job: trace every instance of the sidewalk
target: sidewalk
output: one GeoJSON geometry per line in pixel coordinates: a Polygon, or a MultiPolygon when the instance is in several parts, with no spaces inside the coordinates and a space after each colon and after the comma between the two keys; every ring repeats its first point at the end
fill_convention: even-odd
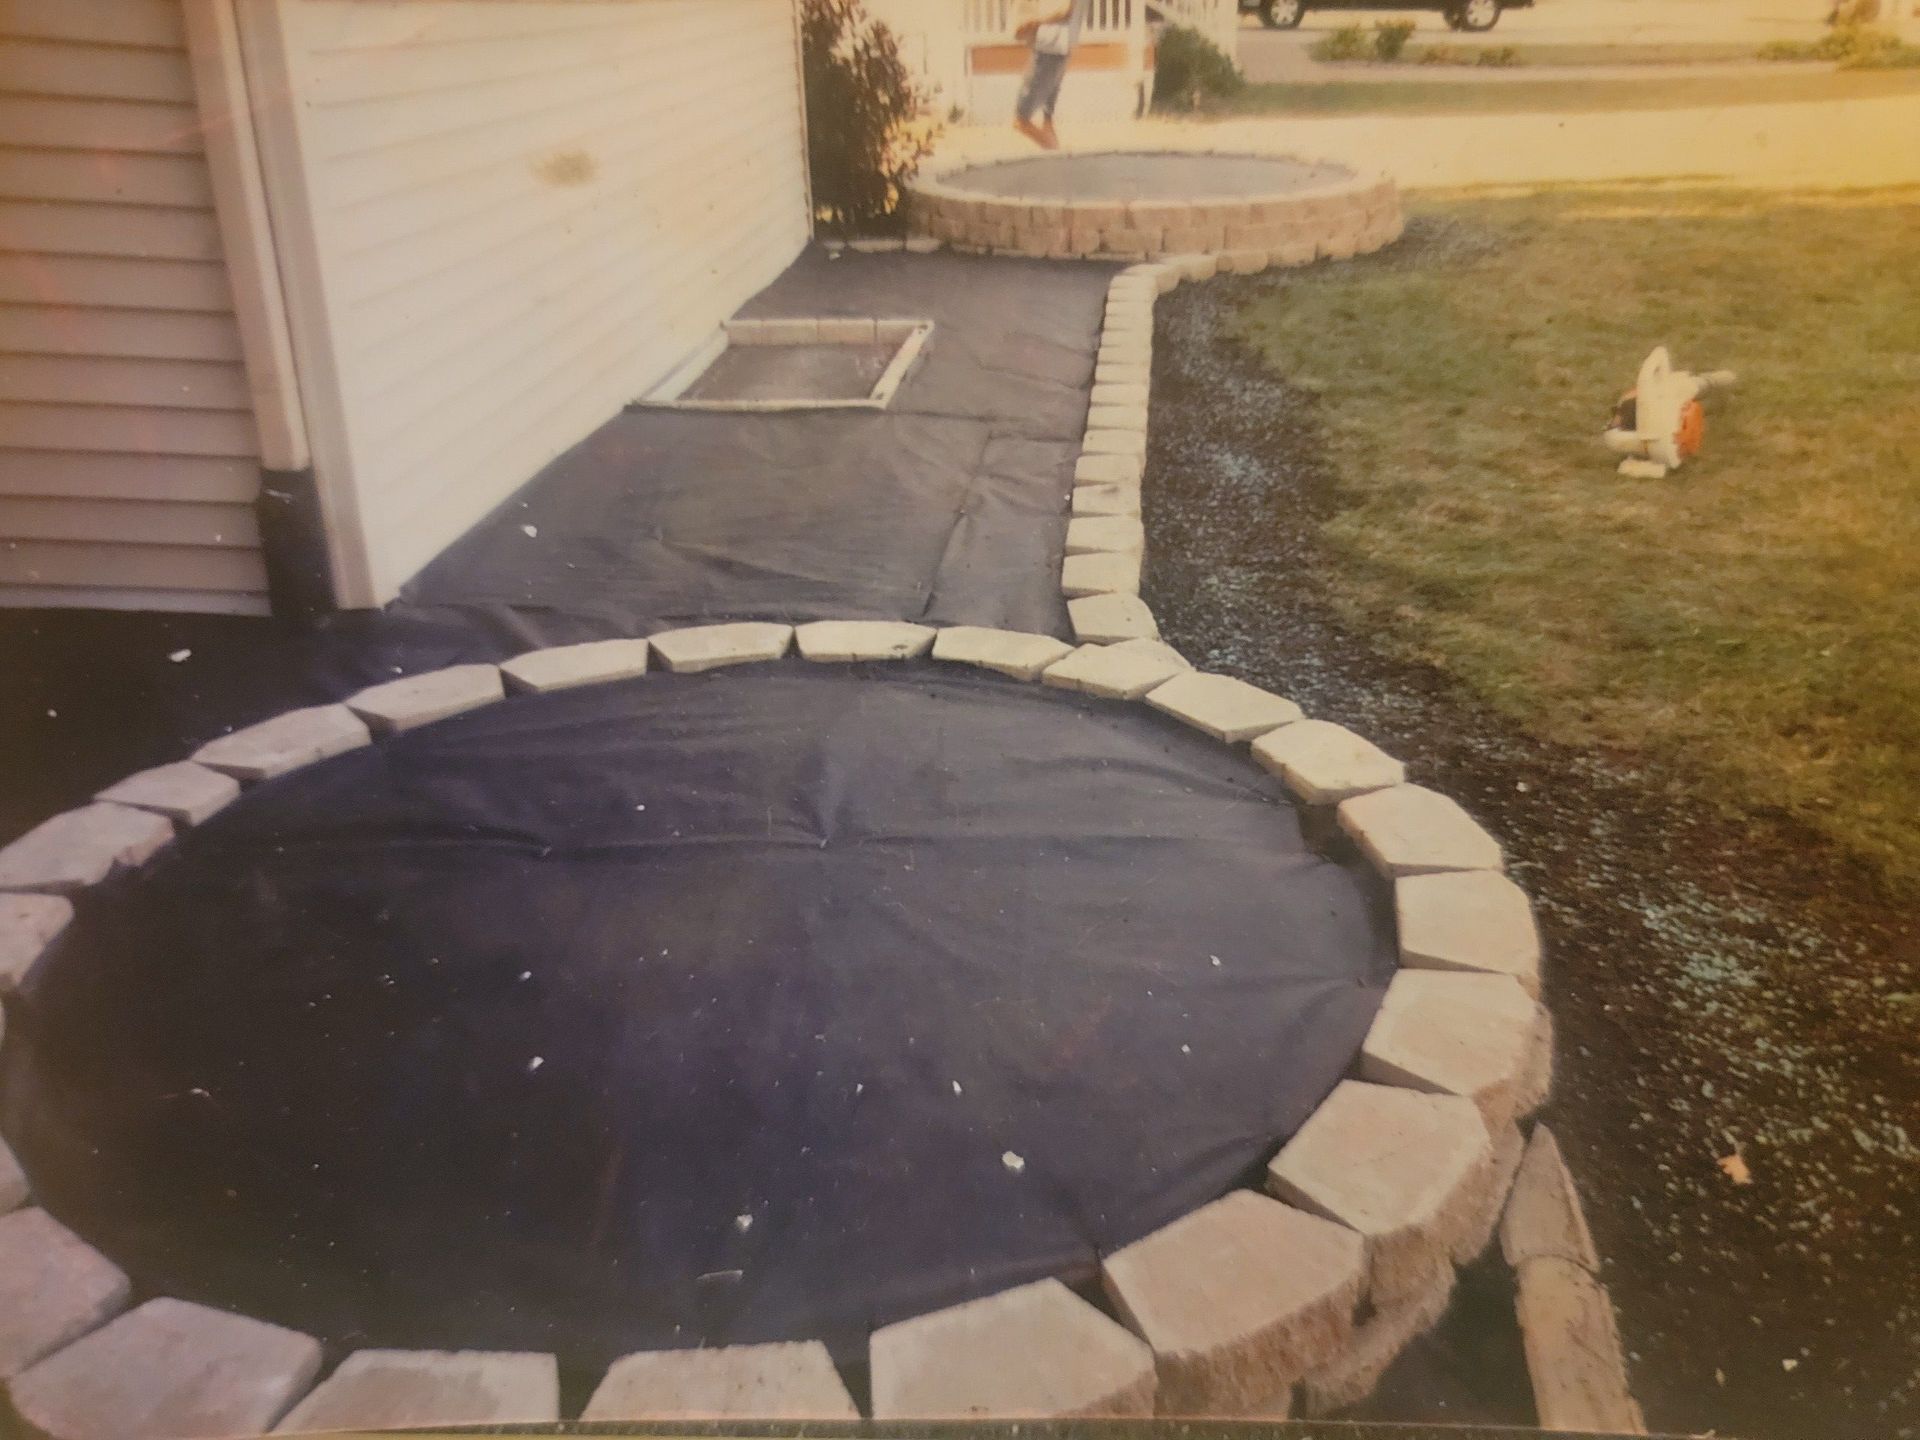
{"type": "MultiPolygon", "coordinates": [[[[1324,118],[1282,117],[1195,121],[1160,118],[1062,127],[1068,149],[1227,150],[1328,159],[1392,174],[1405,189],[1655,180],[1686,180],[1781,188],[1852,188],[1920,183],[1920,149],[1909,138],[1920,133],[1920,95],[1869,99],[1652,111],[1518,115],[1324,118]]],[[[1031,145],[1008,127],[956,127],[944,136],[932,165],[968,163],[1033,153],[1031,145]]]]}

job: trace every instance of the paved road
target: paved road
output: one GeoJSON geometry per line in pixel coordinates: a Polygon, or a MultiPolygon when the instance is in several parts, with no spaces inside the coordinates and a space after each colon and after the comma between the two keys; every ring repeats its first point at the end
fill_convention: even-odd
{"type": "Polygon", "coordinates": [[[1304,51],[1321,33],[1345,25],[1371,26],[1375,21],[1402,19],[1417,23],[1416,40],[1442,40],[1458,45],[1534,45],[1739,46],[1755,49],[1772,40],[1812,40],[1822,35],[1831,0],[1536,0],[1534,7],[1509,11],[1493,31],[1479,37],[1452,33],[1435,11],[1310,10],[1297,32],[1263,30],[1254,16],[1243,19],[1238,56],[1248,79],[1259,81],[1297,79],[1310,64],[1304,51]]]}

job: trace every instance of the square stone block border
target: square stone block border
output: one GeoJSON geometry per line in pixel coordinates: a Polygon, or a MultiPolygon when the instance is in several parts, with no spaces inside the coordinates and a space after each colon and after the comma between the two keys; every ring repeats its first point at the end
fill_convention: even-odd
{"type": "MultiPolygon", "coordinates": [[[[1368,1293],[1369,1278],[1362,1268],[1362,1238],[1336,1218],[1308,1214],[1278,1199],[1236,1190],[1231,1194],[1257,1199],[1272,1219],[1248,1231],[1237,1243],[1255,1247],[1291,1244],[1285,1237],[1297,1233],[1325,1252],[1328,1227],[1351,1238],[1351,1279],[1341,1279],[1308,1298],[1250,1295],[1234,1297],[1242,1328],[1220,1338],[1217,1351],[1195,1343],[1188,1330],[1177,1353],[1155,1354],[1160,1408],[1195,1413],[1285,1415],[1292,1404],[1296,1389],[1310,1377],[1377,1375],[1397,1352],[1437,1318],[1437,1312],[1402,1321],[1393,1297],[1385,1297],[1397,1320],[1391,1327],[1368,1321],[1376,1298],[1368,1293]]],[[[1582,1269],[1588,1288],[1567,1299],[1567,1287],[1551,1266],[1581,1268],[1555,1253],[1538,1257],[1528,1252],[1518,1262],[1523,1294],[1555,1282],[1560,1287],[1530,1307],[1542,1326],[1558,1326],[1556,1332],[1528,1337],[1528,1355],[1537,1388],[1543,1396],[1591,1394],[1597,1382],[1605,1392],[1626,1396],[1624,1371],[1595,1380],[1584,1372],[1570,1378],[1551,1369],[1559,1363],[1592,1364],[1581,1345],[1596,1322],[1592,1291],[1599,1280],[1582,1269]]],[[[1063,666],[1062,681],[1085,667],[1092,644],[1072,650],[1053,637],[975,627],[916,627],[912,628],[913,653],[931,652],[931,663],[962,664],[992,672],[1013,684],[1048,684],[1048,672],[1063,666]]],[[[683,673],[698,673],[754,663],[801,663],[792,658],[795,630],[789,625],[762,622],[711,625],[664,631],[644,637],[649,653],[671,661],[678,655],[683,673]]],[[[0,906],[0,928],[12,924],[11,934],[0,929],[0,947],[10,955],[16,977],[59,942],[60,929],[32,911],[28,908],[0,906]]],[[[1150,1293],[1137,1290],[1119,1306],[1120,1318],[1151,1350],[1154,1338],[1131,1310],[1164,1316],[1193,1301],[1182,1293],[1179,1274],[1162,1265],[1145,1281],[1150,1293]],[[1151,1286],[1171,1284],[1172,1289],[1156,1297],[1151,1286]]],[[[1258,721],[1221,730],[1217,740],[1237,748],[1301,720],[1296,706],[1235,682],[1237,697],[1278,702],[1253,706],[1258,721]]],[[[1564,1213],[1572,1189],[1556,1154],[1543,1130],[1535,1133],[1542,1138],[1535,1164],[1519,1167],[1523,1182],[1549,1185],[1553,1191],[1546,1201],[1529,1196],[1524,1214],[1564,1213]]],[[[1463,1232],[1492,1227],[1493,1219],[1509,1209],[1510,1173],[1499,1169],[1471,1199],[1472,1214],[1457,1218],[1463,1232]]],[[[1152,705],[1157,686],[1116,698],[1092,697],[1098,703],[1141,705],[1156,723],[1185,728],[1182,721],[1152,705]]],[[[321,763],[341,752],[338,747],[315,747],[311,755],[261,778],[237,777],[245,788],[260,788],[303,764],[321,763]]],[[[873,622],[813,622],[825,628],[810,633],[840,639],[868,636],[873,622]]],[[[1180,1254],[1180,1227],[1200,1211],[1134,1243],[1145,1247],[1164,1235],[1160,1253],[1180,1254]]],[[[629,675],[611,667],[604,675],[581,679],[581,684],[647,683],[647,672],[629,675]]],[[[542,702],[523,693],[512,693],[484,684],[489,703],[526,704],[542,702]]],[[[1516,1107],[1530,1112],[1545,1098],[1543,1086],[1536,1086],[1516,1098],[1516,1107]]],[[[404,732],[381,732],[363,742],[378,746],[409,743],[404,732]]],[[[193,810],[180,808],[164,817],[174,828],[186,829],[196,820],[193,810]]],[[[293,1407],[313,1387],[310,1375],[286,1399],[281,1414],[293,1407]]],[[[495,666],[458,666],[463,683],[471,689],[477,671],[500,670],[495,666]]],[[[1396,876],[1392,865],[1375,860],[1380,885],[1391,888],[1396,876]]],[[[866,658],[863,647],[831,647],[835,658],[866,658]]],[[[877,679],[896,667],[896,661],[865,667],[862,673],[877,679]]],[[[1348,1079],[1361,1079],[1364,1051],[1354,1055],[1348,1079]]],[[[86,1340],[79,1335],[48,1357],[53,1361],[86,1340]]],[[[706,683],[751,683],[750,679],[714,674],[706,683]]],[[[537,651],[505,662],[509,670],[548,652],[537,651]]],[[[440,671],[406,677],[432,692],[431,678],[440,671]]],[[[555,647],[554,664],[572,659],[571,647],[555,647]]],[[[1024,1166],[1008,1162],[1010,1182],[1017,1185],[1024,1166]]],[[[421,722],[420,729],[459,721],[450,716],[421,722]]],[[[1261,1263],[1287,1265],[1287,1255],[1265,1254],[1261,1263]]],[[[1446,1284],[1446,1273],[1436,1270],[1429,1284],[1435,1290],[1446,1284]]],[[[23,1186],[11,1203],[26,1204],[31,1188],[23,1186]]],[[[1445,973],[1411,968],[1407,973],[1431,977],[1445,973]]],[[[1281,803],[1306,804],[1307,798],[1297,794],[1281,803]]],[[[1242,751],[1251,772],[1257,768],[1253,754],[1242,751]]],[[[1550,1042],[1542,1011],[1541,1044],[1550,1042]]],[[[1522,1224],[1517,1212],[1510,1231],[1519,1234],[1522,1224]]],[[[875,653],[898,654],[894,646],[882,646],[875,653]]],[[[1135,283],[1150,279],[1157,287],[1158,277],[1134,276],[1135,283]]],[[[907,632],[887,626],[888,638],[907,632]]],[[[796,1410],[818,1402],[795,1400],[796,1410]]],[[[1431,1086],[1407,1085],[1407,1089],[1427,1091],[1431,1086]]],[[[1231,1287],[1231,1275],[1215,1283],[1231,1287]]],[[[1449,1267],[1457,1257],[1448,1256],[1441,1263],[1449,1267]]],[[[1365,1077],[1381,1084],[1378,1074],[1365,1077]]]]}
{"type": "MultiPolygon", "coordinates": [[[[955,175],[991,160],[964,160],[931,167],[908,185],[907,207],[912,250],[948,245],[961,252],[1042,258],[1141,261],[1200,254],[1219,261],[1220,271],[1237,274],[1371,253],[1399,239],[1404,227],[1398,188],[1390,177],[1328,162],[1345,173],[1324,181],[1274,193],[1194,196],[1131,201],[1076,200],[1064,197],[996,195],[955,184],[955,175]]],[[[1295,157],[1221,148],[1189,152],[1252,160],[1299,160],[1295,157]]],[[[1086,157],[1139,153],[1125,150],[1071,151],[1086,157]]]]}
{"type": "Polygon", "coordinates": [[[936,323],[927,317],[819,317],[730,318],[696,353],[635,404],[644,408],[729,412],[772,413],[821,410],[886,409],[933,334],[936,323]],[[729,347],[858,345],[887,343],[897,348],[867,395],[848,398],[690,399],[685,394],[729,347]]]}

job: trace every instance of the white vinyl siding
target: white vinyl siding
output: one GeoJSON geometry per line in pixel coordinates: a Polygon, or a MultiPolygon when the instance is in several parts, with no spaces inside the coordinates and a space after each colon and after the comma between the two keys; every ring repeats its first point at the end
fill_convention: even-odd
{"type": "Polygon", "coordinates": [[[266,581],[253,505],[259,484],[258,444],[202,142],[179,0],[6,0],[0,7],[0,605],[79,605],[265,613],[266,581]]]}
{"type": "MultiPolygon", "coordinates": [[[[369,553],[368,600],[381,601],[538,471],[673,369],[798,254],[808,233],[793,0],[274,0],[271,25],[256,20],[247,37],[252,80],[277,65],[296,101],[278,143],[267,142],[269,195],[280,234],[296,216],[312,239],[302,264],[286,271],[297,336],[323,328],[335,395],[308,412],[336,414],[340,450],[330,456],[316,430],[315,455],[322,485],[350,483],[369,553]]],[[[303,343],[303,387],[318,369],[303,343]]]]}

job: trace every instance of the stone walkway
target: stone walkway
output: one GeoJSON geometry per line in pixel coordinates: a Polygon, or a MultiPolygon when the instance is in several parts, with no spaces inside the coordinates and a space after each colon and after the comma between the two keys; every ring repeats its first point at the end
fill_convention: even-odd
{"type": "MultiPolygon", "coordinates": [[[[678,672],[776,661],[794,645],[812,662],[900,661],[918,655],[1143,703],[1232,747],[1280,776],[1303,803],[1320,805],[1396,894],[1403,962],[1352,1072],[1272,1160],[1263,1192],[1241,1189],[1103,1258],[1101,1280],[1116,1321],[1050,1280],[880,1329],[872,1339],[873,1413],[880,1418],[939,1415],[1286,1415],[1297,1400],[1318,1414],[1362,1397],[1402,1347],[1446,1309],[1455,1267],[1481,1253],[1505,1214],[1543,1423],[1559,1428],[1638,1429],[1606,1300],[1551,1135],[1517,1127],[1544,1100],[1551,1077],[1551,1027],[1536,997],[1538,945],[1526,899],[1501,878],[1502,848],[1450,800],[1404,780],[1404,770],[1357,735],[1304,720],[1297,705],[1233,678],[1197,672],[1160,644],[1139,596],[1138,497],[1147,408],[1089,414],[1079,461],[1103,472],[1080,477],[1103,513],[1082,514],[1059,571],[1079,648],[1031,633],[868,620],[710,625],[574,646],[409,675],[209,741],[188,761],[138,775],[0,849],[0,939],[15,983],[65,927],[70,896],[150,857],[249,785],[522,692],[636,677],[650,659],[678,672]],[[1126,478],[1103,471],[1116,454],[1133,463],[1126,478]],[[1513,1208],[1506,1201],[1517,1170],[1528,1177],[1513,1208]]],[[[323,1355],[311,1336],[164,1297],[129,1310],[126,1276],[29,1208],[0,1219],[0,1353],[15,1408],[53,1437],[266,1429],[300,1401],[292,1423],[351,1425],[555,1419],[558,1402],[552,1356],[362,1350],[313,1390],[323,1355]]],[[[670,1393],[692,1414],[845,1418],[852,1406],[815,1345],[628,1356],[609,1371],[588,1413],[659,1417],[670,1393]]],[[[1146,366],[1154,295],[1215,271],[1212,256],[1125,272],[1110,286],[1102,363],[1146,366]]],[[[1117,373],[1100,384],[1146,383],[1117,373]]]]}

